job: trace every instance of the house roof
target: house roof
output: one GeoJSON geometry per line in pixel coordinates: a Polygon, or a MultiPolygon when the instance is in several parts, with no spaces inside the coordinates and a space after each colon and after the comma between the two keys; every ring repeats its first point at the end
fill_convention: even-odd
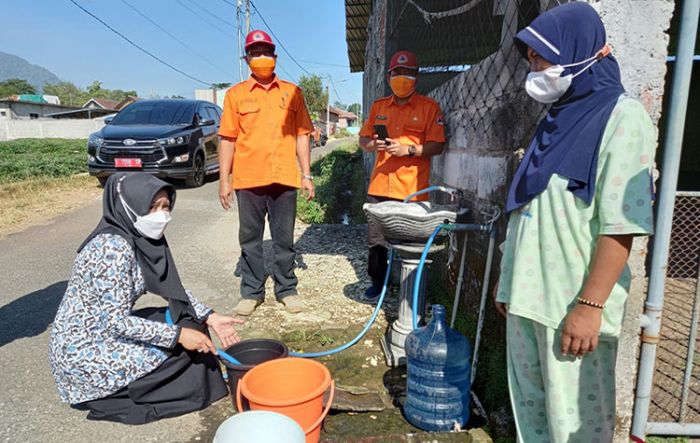
{"type": "Polygon", "coordinates": [[[357,119],[357,117],[354,113],[350,112],[331,106],[329,108],[329,113],[335,114],[336,115],[340,118],[345,118],[351,120],[357,119]]]}
{"type": "Polygon", "coordinates": [[[118,103],[115,108],[116,110],[120,110],[129,104],[136,101],[140,99],[139,97],[135,96],[128,96],[118,103]]]}
{"type": "Polygon", "coordinates": [[[85,108],[92,102],[98,105],[100,108],[108,110],[118,110],[117,106],[121,103],[114,100],[99,98],[92,98],[86,102],[82,107],[85,108]]]}
{"type": "MultiPolygon", "coordinates": [[[[400,1],[388,1],[386,10],[376,12],[387,16],[379,18],[380,26],[386,26],[386,29],[373,30],[382,34],[387,42],[387,48],[404,49],[414,52],[418,57],[421,68],[460,66],[476,64],[499,48],[505,11],[500,2],[486,2],[458,0],[421,0],[412,2],[400,1]]],[[[346,36],[351,72],[359,72],[365,70],[365,50],[368,39],[367,28],[372,12],[372,0],[345,0],[346,18],[346,36]]],[[[537,16],[538,9],[536,1],[518,2],[518,31],[537,16]]]]}
{"type": "Polygon", "coordinates": [[[98,108],[80,108],[64,111],[51,113],[44,116],[49,117],[56,119],[63,119],[67,118],[80,119],[92,119],[98,117],[102,117],[108,115],[114,114],[116,112],[112,110],[98,108]]]}
{"type": "Polygon", "coordinates": [[[15,104],[31,105],[39,107],[61,108],[70,110],[81,109],[75,106],[59,105],[44,102],[40,102],[23,100],[19,100],[8,98],[0,99],[0,103],[15,104]]]}
{"type": "Polygon", "coordinates": [[[364,71],[365,59],[365,49],[368,37],[367,32],[368,22],[372,9],[372,0],[345,0],[346,24],[346,38],[348,49],[348,55],[351,72],[359,72],[364,71]]]}

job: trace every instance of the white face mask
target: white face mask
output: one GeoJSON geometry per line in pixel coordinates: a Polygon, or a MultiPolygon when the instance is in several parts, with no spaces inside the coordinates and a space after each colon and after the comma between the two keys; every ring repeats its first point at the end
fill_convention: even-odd
{"type": "Polygon", "coordinates": [[[599,60],[610,53],[610,48],[606,45],[603,49],[590,58],[576,63],[565,65],[553,65],[541,71],[531,72],[528,74],[525,87],[527,93],[534,99],[539,102],[546,104],[554,103],[564,95],[571,85],[574,78],[582,73],[599,60]],[[569,74],[565,76],[561,76],[565,68],[573,67],[581,65],[586,63],[590,63],[588,65],[575,74],[569,74]]]}
{"type": "Polygon", "coordinates": [[[163,237],[163,234],[168,224],[172,218],[169,212],[161,210],[156,211],[143,216],[140,216],[127,205],[121,194],[120,188],[121,182],[120,182],[117,187],[120,200],[126,211],[127,215],[134,225],[137,231],[145,237],[157,240],[163,237]]]}

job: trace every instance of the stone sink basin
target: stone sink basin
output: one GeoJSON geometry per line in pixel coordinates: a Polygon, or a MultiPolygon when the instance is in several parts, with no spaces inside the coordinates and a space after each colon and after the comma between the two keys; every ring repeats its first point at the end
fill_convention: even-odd
{"type": "MultiPolygon", "coordinates": [[[[457,205],[439,205],[428,202],[415,202],[405,203],[393,201],[376,203],[367,203],[363,205],[363,209],[369,221],[377,225],[387,241],[413,243],[425,243],[436,228],[447,220],[450,223],[454,223],[457,217],[457,205]]],[[[460,214],[466,212],[467,208],[461,208],[460,214]]],[[[447,231],[441,231],[440,235],[445,235],[447,231]]]]}

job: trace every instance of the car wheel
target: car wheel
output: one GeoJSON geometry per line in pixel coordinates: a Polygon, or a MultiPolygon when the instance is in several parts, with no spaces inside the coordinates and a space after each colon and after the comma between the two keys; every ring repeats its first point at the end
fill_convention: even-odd
{"type": "Polygon", "coordinates": [[[99,186],[104,188],[107,182],[109,177],[97,177],[98,183],[99,181],[99,186]]]}
{"type": "Polygon", "coordinates": [[[192,174],[187,180],[187,185],[190,187],[199,187],[203,185],[205,181],[205,171],[204,158],[202,154],[197,154],[194,159],[192,169],[192,174]]]}

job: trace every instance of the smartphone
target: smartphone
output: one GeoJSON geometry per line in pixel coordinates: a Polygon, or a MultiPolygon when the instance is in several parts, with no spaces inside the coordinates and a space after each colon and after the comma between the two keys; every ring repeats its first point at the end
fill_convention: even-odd
{"type": "Polygon", "coordinates": [[[385,125],[374,125],[374,132],[378,135],[378,139],[384,141],[389,137],[388,134],[387,129],[385,125]]]}

